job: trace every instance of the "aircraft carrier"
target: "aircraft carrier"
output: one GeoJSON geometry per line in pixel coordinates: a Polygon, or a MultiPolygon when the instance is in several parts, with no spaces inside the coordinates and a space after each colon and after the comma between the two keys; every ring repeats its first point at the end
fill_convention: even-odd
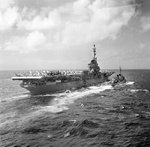
{"type": "Polygon", "coordinates": [[[93,51],[94,55],[92,60],[91,61],[88,65],[88,70],[81,70],[83,71],[75,70],[71,70],[61,71],[63,70],[57,71],[47,71],[39,72],[37,71],[33,73],[20,74],[16,74],[16,76],[11,78],[13,79],[11,80],[20,80],[22,81],[20,85],[22,87],[26,89],[31,92],[32,95],[45,94],[53,93],[58,92],[75,89],[78,89],[84,87],[95,85],[103,83],[107,81],[109,81],[109,77],[115,72],[101,72],[100,68],[97,61],[96,52],[96,48],[94,44],[93,51]]]}

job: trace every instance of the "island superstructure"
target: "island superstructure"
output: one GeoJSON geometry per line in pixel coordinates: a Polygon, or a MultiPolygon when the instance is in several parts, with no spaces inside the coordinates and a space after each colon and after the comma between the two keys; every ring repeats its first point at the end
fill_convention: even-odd
{"type": "Polygon", "coordinates": [[[76,89],[88,86],[100,84],[104,82],[109,81],[109,79],[108,77],[112,75],[115,72],[101,72],[97,61],[96,52],[96,48],[94,44],[93,51],[94,55],[92,60],[91,61],[88,65],[89,70],[81,70],[83,71],[77,70],[69,70],[61,71],[63,70],[54,71],[50,71],[44,72],[44,74],[39,73],[39,72],[27,74],[26,75],[16,74],[16,76],[11,78],[13,79],[11,80],[20,80],[22,81],[20,85],[22,87],[26,89],[31,92],[31,94],[35,95],[40,94],[45,94],[52,93],[69,90],[76,89]]]}

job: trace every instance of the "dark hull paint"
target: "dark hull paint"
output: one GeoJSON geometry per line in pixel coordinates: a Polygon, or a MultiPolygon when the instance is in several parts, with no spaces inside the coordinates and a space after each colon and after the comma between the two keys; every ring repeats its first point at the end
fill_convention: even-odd
{"type": "Polygon", "coordinates": [[[86,83],[82,81],[76,81],[64,83],[50,83],[46,85],[35,86],[31,86],[31,85],[25,87],[21,85],[21,87],[25,88],[26,89],[31,92],[32,95],[47,94],[58,92],[63,91],[69,90],[83,88],[81,87],[87,86],[96,85],[104,82],[108,80],[104,79],[89,79],[91,80],[87,80],[86,83]]]}

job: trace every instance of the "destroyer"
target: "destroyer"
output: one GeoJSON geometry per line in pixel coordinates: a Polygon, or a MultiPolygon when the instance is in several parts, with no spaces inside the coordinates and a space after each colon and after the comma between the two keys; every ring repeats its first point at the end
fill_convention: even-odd
{"type": "Polygon", "coordinates": [[[126,82],[126,80],[125,75],[124,77],[122,73],[121,70],[122,72],[121,68],[121,66],[119,71],[121,72],[115,76],[111,81],[111,85],[114,86],[121,84],[127,83],[126,82]]]}
{"type": "Polygon", "coordinates": [[[23,82],[19,85],[22,87],[30,91],[32,95],[43,94],[54,93],[56,92],[69,90],[74,89],[76,89],[88,86],[95,85],[105,82],[109,80],[108,77],[112,75],[115,72],[101,72],[97,62],[96,51],[95,45],[94,44],[93,53],[94,51],[94,56],[90,63],[88,65],[89,69],[88,70],[78,71],[45,71],[42,73],[39,72],[35,73],[31,73],[27,75],[16,74],[16,76],[11,78],[13,79],[11,80],[20,80],[23,82]]]}

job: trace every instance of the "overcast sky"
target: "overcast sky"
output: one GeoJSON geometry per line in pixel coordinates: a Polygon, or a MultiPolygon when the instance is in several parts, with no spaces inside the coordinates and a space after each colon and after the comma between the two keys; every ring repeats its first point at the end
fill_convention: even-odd
{"type": "Polygon", "coordinates": [[[150,0],[0,0],[0,70],[31,69],[85,69],[92,56],[92,45],[96,43],[98,61],[101,68],[108,69],[118,68],[120,66],[125,69],[150,69],[150,0]]]}

